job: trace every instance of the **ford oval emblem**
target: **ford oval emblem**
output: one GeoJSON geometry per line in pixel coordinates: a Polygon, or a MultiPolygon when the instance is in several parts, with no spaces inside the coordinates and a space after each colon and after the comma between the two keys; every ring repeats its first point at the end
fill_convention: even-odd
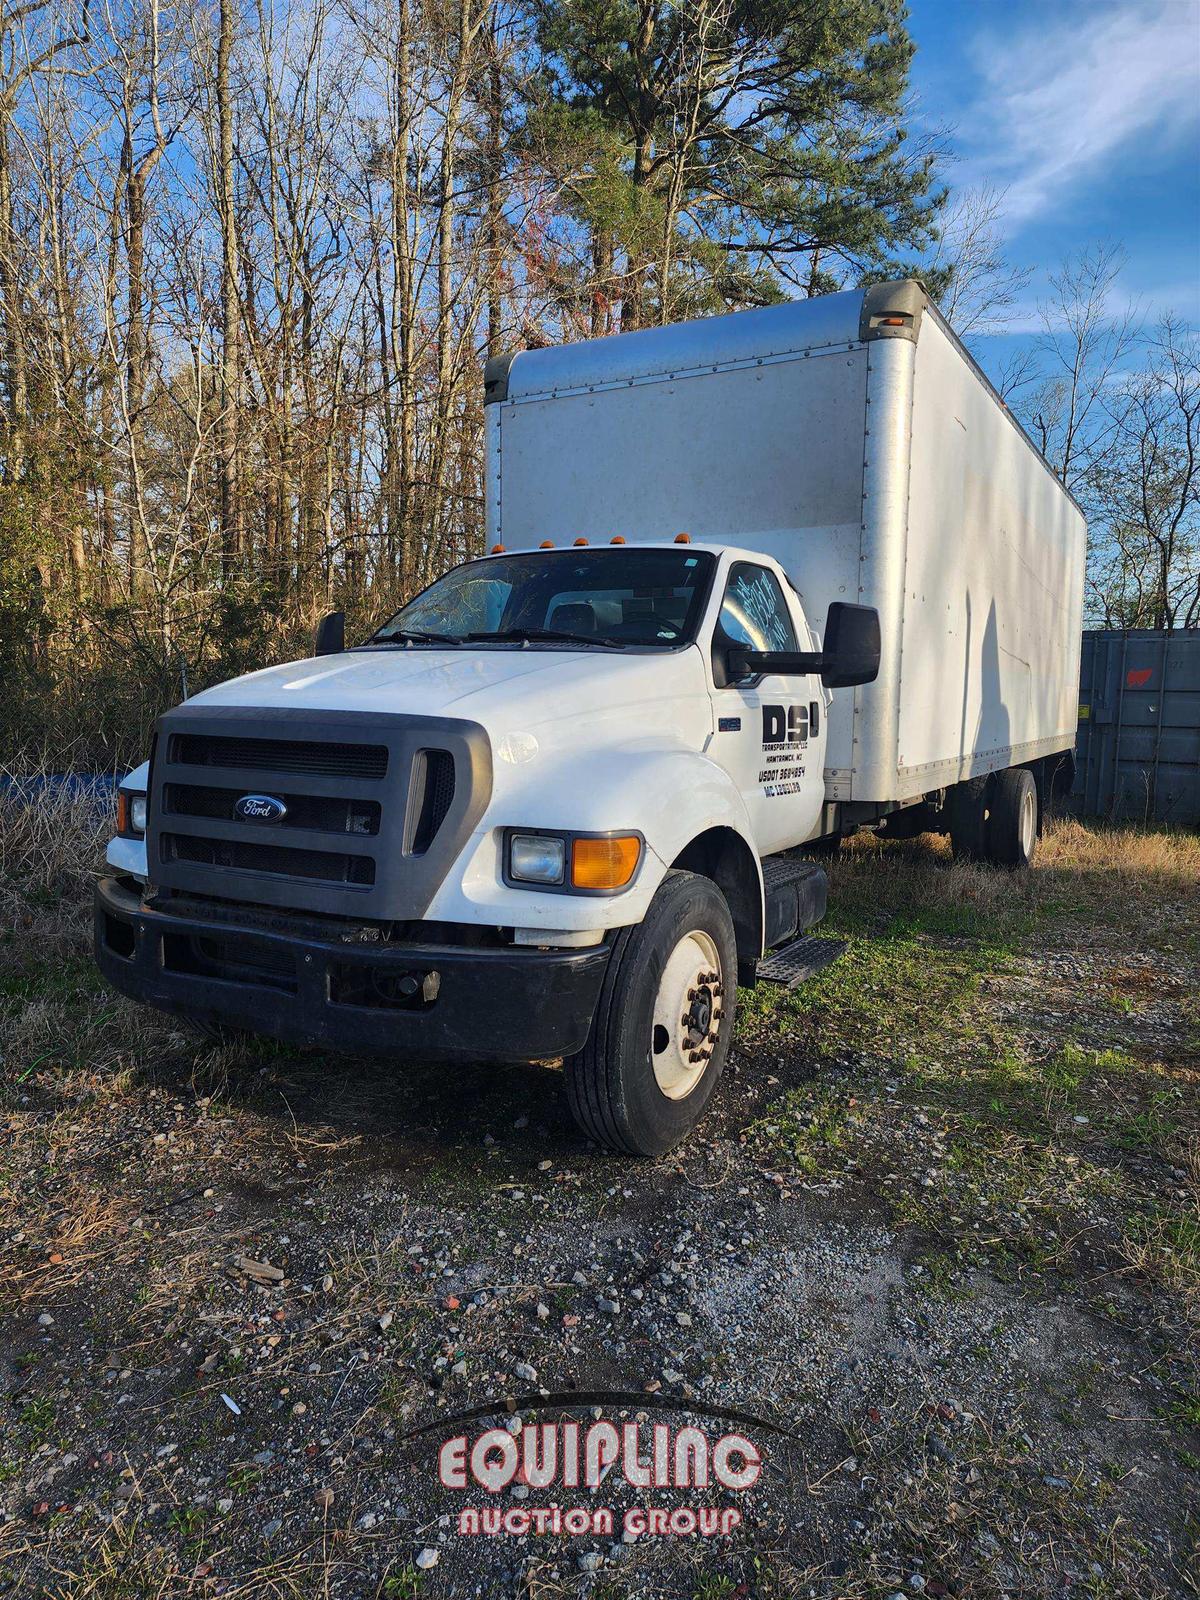
{"type": "Polygon", "coordinates": [[[236,817],[243,820],[275,824],[280,823],[287,816],[288,808],[283,800],[273,796],[257,794],[249,794],[241,797],[235,802],[234,811],[236,817]]]}

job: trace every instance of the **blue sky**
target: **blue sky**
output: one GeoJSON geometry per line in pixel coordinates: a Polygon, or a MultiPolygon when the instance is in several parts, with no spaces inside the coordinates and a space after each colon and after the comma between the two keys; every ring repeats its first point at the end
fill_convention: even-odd
{"type": "MultiPolygon", "coordinates": [[[[947,130],[954,159],[947,175],[955,188],[991,183],[1007,188],[1003,233],[1012,262],[1036,269],[1011,318],[1017,337],[1037,326],[1037,302],[1044,294],[1044,273],[1068,252],[1103,241],[1123,244],[1127,257],[1122,290],[1150,316],[1169,308],[1200,324],[1200,0],[910,0],[910,30],[918,48],[912,75],[918,124],[947,130]]],[[[1007,341],[988,339],[978,351],[988,365],[1007,341]]]]}

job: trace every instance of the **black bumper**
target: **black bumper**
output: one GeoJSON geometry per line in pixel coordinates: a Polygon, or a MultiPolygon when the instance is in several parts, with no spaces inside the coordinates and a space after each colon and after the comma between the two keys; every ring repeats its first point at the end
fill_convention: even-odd
{"type": "Polygon", "coordinates": [[[571,1054],[585,1044],[609,957],[608,945],[577,951],[397,944],[361,946],[173,915],[146,907],[133,883],[107,877],[97,884],[94,909],[95,955],[102,974],[124,994],[168,1012],[261,1035],[353,1053],[399,1055],[415,1059],[458,1058],[529,1061],[571,1054]],[[214,948],[236,956],[225,968],[237,976],[214,976],[204,952],[214,948]]]}

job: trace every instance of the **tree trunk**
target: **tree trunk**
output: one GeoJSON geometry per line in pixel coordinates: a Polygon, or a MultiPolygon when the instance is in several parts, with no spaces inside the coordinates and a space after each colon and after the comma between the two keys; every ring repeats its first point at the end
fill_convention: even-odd
{"type": "Polygon", "coordinates": [[[17,237],[14,218],[10,142],[11,102],[6,95],[0,103],[0,312],[3,316],[6,375],[7,425],[6,431],[4,477],[9,484],[19,482],[24,475],[29,403],[24,311],[16,254],[17,237]]]}
{"type": "Polygon", "coordinates": [[[233,46],[235,0],[220,0],[216,85],[219,143],[217,169],[217,187],[222,246],[222,348],[220,374],[220,398],[219,483],[222,569],[226,580],[240,557],[244,546],[239,465],[240,401],[240,322],[238,249],[233,146],[233,109],[230,84],[230,68],[233,46]]]}

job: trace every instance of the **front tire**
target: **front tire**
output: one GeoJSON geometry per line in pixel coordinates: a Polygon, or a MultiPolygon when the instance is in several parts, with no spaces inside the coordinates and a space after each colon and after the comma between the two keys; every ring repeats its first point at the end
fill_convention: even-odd
{"type": "Polygon", "coordinates": [[[736,998],[737,946],[729,908],[717,885],[699,874],[672,870],[662,882],[642,922],[618,933],[586,1046],[565,1064],[568,1103],[579,1126],[590,1138],[619,1153],[658,1156],[680,1143],[703,1116],[722,1072],[732,1030],[736,998]]]}

